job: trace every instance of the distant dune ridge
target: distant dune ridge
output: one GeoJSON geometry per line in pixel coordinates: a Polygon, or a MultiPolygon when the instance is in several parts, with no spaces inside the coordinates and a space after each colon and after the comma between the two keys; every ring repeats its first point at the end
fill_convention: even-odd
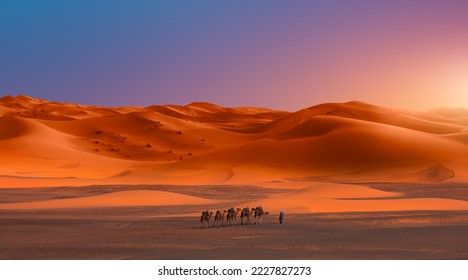
{"type": "Polygon", "coordinates": [[[172,105],[141,107],[132,106],[112,108],[55,102],[20,95],[0,97],[0,173],[2,186],[32,186],[129,183],[213,184],[217,183],[240,184],[273,181],[291,181],[303,179],[336,181],[343,180],[438,182],[447,180],[468,181],[468,110],[437,109],[427,112],[414,112],[375,106],[361,102],[331,103],[316,105],[293,113],[253,107],[227,108],[208,103],[198,102],[183,106],[172,105]]]}

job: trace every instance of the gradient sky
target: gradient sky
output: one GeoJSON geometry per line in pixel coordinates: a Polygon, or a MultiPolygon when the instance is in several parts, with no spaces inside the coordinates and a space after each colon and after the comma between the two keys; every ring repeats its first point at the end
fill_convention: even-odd
{"type": "Polygon", "coordinates": [[[320,103],[358,100],[386,106],[424,110],[435,107],[468,107],[468,1],[446,0],[433,1],[429,0],[386,0],[260,1],[244,0],[226,1],[170,1],[140,0],[126,1],[0,0],[0,95],[23,93],[32,96],[49,100],[113,106],[127,105],[186,104],[195,101],[205,101],[231,107],[248,105],[290,110],[296,110],[320,103]]]}

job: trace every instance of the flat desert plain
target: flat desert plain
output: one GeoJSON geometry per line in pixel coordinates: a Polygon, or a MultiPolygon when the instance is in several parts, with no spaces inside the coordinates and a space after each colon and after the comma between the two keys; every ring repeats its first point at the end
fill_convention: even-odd
{"type": "Polygon", "coordinates": [[[468,111],[463,109],[437,109],[427,112],[415,112],[377,106],[359,102],[321,104],[295,112],[286,112],[254,107],[228,108],[202,102],[181,106],[172,105],[141,107],[134,106],[113,108],[48,101],[22,95],[0,97],[0,259],[468,259],[468,111]],[[260,206],[269,213],[263,217],[263,224],[241,225],[240,216],[232,226],[224,222],[215,228],[211,217],[210,228],[200,229],[200,212],[260,206]],[[279,225],[278,214],[283,208],[286,214],[284,223],[279,225]]]}

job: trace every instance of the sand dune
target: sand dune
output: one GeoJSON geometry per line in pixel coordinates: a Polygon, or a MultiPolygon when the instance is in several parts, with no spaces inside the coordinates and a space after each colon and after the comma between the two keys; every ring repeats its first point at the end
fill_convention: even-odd
{"type": "Polygon", "coordinates": [[[259,204],[266,209],[278,213],[282,209],[286,209],[290,213],[307,213],[330,212],[368,212],[391,211],[414,211],[431,210],[435,211],[456,210],[468,210],[468,202],[448,199],[424,198],[401,199],[381,200],[382,199],[356,200],[328,199],[317,198],[304,201],[296,196],[291,196],[286,199],[272,198],[262,201],[251,203],[253,205],[259,204]]]}
{"type": "Polygon", "coordinates": [[[60,178],[66,177],[97,178],[112,174],[128,165],[127,161],[124,162],[82,151],[76,148],[73,144],[74,137],[51,128],[43,124],[32,119],[6,116],[0,118],[0,126],[1,130],[0,139],[0,148],[2,152],[2,167],[12,171],[4,175],[12,175],[28,177],[47,178],[53,177],[60,178]],[[62,168],[71,164],[76,166],[73,168],[62,168]]]}
{"type": "Polygon", "coordinates": [[[217,203],[217,200],[206,199],[185,195],[168,192],[158,191],[152,191],[137,190],[133,191],[122,191],[93,196],[74,198],[50,200],[33,202],[13,203],[0,204],[0,209],[47,209],[70,208],[110,207],[123,206],[158,206],[181,205],[189,205],[210,204],[217,203]]]}
{"type": "MultiPolygon", "coordinates": [[[[430,198],[399,198],[399,193],[386,192],[373,189],[364,186],[344,184],[323,183],[284,194],[271,195],[263,200],[256,201],[249,203],[253,206],[260,205],[265,209],[277,213],[282,209],[286,209],[290,213],[327,212],[363,212],[386,211],[431,210],[468,210],[468,202],[448,199],[430,198]]],[[[239,205],[241,208],[246,206],[239,205]]]]}
{"type": "MultiPolygon", "coordinates": [[[[447,164],[449,168],[453,162],[464,162],[467,155],[467,147],[463,144],[436,135],[420,132],[399,127],[351,119],[323,116],[318,116],[295,127],[263,139],[205,153],[173,164],[177,167],[186,168],[193,166],[203,166],[208,169],[217,166],[234,166],[241,170],[243,165],[248,164],[249,169],[258,169],[260,173],[269,170],[273,174],[283,174],[283,178],[288,178],[296,176],[314,176],[347,175],[351,179],[356,177],[372,179],[377,178],[396,178],[400,175],[412,173],[429,167],[439,163],[447,164]]],[[[452,168],[456,174],[467,172],[460,168],[452,168]]]]}
{"type": "Polygon", "coordinates": [[[6,113],[10,112],[11,110],[11,109],[4,106],[0,105],[0,117],[4,115],[6,113]]]}
{"type": "Polygon", "coordinates": [[[468,125],[468,110],[464,108],[457,108],[453,109],[445,108],[438,108],[429,111],[430,115],[434,117],[442,120],[446,122],[450,122],[455,124],[459,124],[464,126],[468,125]]]}
{"type": "Polygon", "coordinates": [[[465,115],[465,111],[448,111],[412,112],[357,102],[321,104],[292,113],[252,107],[226,108],[212,104],[199,102],[184,106],[168,105],[163,106],[106,108],[97,106],[52,102],[20,95],[0,98],[0,151],[3,155],[0,167],[1,187],[31,185],[56,185],[58,180],[74,186],[94,179],[96,184],[106,184],[119,182],[129,184],[154,183],[206,184],[215,183],[248,184],[309,178],[326,178],[330,180],[359,180],[424,181],[465,180],[468,176],[468,143],[465,138],[468,127],[455,118],[465,115]],[[429,176],[430,168],[439,164],[451,172],[444,175],[429,176]],[[427,170],[425,177],[418,173],[427,170]],[[22,178],[28,181],[14,183],[22,178]]]}
{"type": "Polygon", "coordinates": [[[311,120],[315,117],[320,116],[338,117],[342,118],[360,120],[375,123],[385,124],[433,134],[441,134],[462,132],[466,127],[465,125],[455,124],[452,119],[441,118],[434,114],[428,113],[410,112],[402,110],[387,108],[368,104],[360,102],[349,102],[347,103],[327,103],[318,105],[287,115],[272,122],[264,126],[266,130],[275,133],[281,132],[300,125],[311,120]]]}
{"type": "Polygon", "coordinates": [[[440,164],[438,164],[433,166],[416,173],[415,174],[417,177],[418,181],[427,182],[440,182],[453,178],[455,174],[453,170],[449,169],[444,166],[440,164]]]}
{"type": "Polygon", "coordinates": [[[148,107],[146,109],[179,119],[183,119],[217,126],[225,129],[236,130],[240,128],[252,127],[270,122],[280,117],[287,115],[286,112],[270,110],[271,109],[252,107],[230,108],[225,108],[217,105],[204,102],[195,102],[184,106],[170,105],[162,106],[156,105],[148,107]]]}

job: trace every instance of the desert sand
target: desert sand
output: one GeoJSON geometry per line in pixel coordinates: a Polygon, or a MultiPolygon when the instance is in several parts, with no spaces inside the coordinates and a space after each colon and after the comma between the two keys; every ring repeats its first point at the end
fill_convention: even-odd
{"type": "MultiPolygon", "coordinates": [[[[171,185],[151,186],[103,186],[0,189],[2,205],[15,205],[9,209],[0,209],[0,223],[2,230],[0,246],[0,259],[468,259],[468,210],[406,210],[396,211],[326,212],[293,213],[299,210],[286,208],[285,222],[280,226],[277,212],[267,207],[268,197],[282,195],[286,197],[296,196],[299,190],[243,186],[236,187],[171,185]],[[106,194],[121,194],[130,190],[153,192],[175,192],[179,195],[204,199],[207,204],[167,205],[162,204],[127,206],[93,206],[79,207],[75,204],[70,207],[41,207],[29,208],[31,200],[58,201],[58,205],[65,199],[102,197],[106,194]],[[254,207],[254,201],[260,201],[265,210],[270,210],[270,214],[265,216],[263,224],[246,226],[236,225],[200,230],[200,210],[225,209],[235,204],[254,207]],[[224,194],[230,192],[229,198],[224,194]],[[27,207],[17,209],[22,205],[27,207]]],[[[397,183],[370,183],[358,194],[377,195],[387,199],[387,188],[393,189],[403,197],[410,199],[438,199],[455,197],[468,204],[468,184],[453,183],[431,184],[397,183]]],[[[351,194],[343,200],[361,201],[351,194]]],[[[448,208],[454,200],[446,199],[448,208]]]]}
{"type": "Polygon", "coordinates": [[[227,108],[201,102],[181,106],[175,105],[131,106],[114,108],[54,102],[21,95],[0,97],[0,215],[3,229],[0,258],[31,259],[70,258],[74,259],[131,258],[141,259],[180,258],[420,258],[467,258],[468,205],[468,110],[437,109],[426,112],[414,112],[357,102],[319,104],[293,113],[253,107],[227,108]],[[200,211],[259,206],[270,212],[264,225],[200,230],[200,211]],[[279,226],[276,215],[282,208],[288,215],[288,223],[279,226]],[[392,236],[408,236],[407,242],[399,243],[392,236]],[[256,248],[255,252],[246,253],[245,248],[256,248]],[[293,240],[286,239],[290,235],[298,236],[293,240]]]}

